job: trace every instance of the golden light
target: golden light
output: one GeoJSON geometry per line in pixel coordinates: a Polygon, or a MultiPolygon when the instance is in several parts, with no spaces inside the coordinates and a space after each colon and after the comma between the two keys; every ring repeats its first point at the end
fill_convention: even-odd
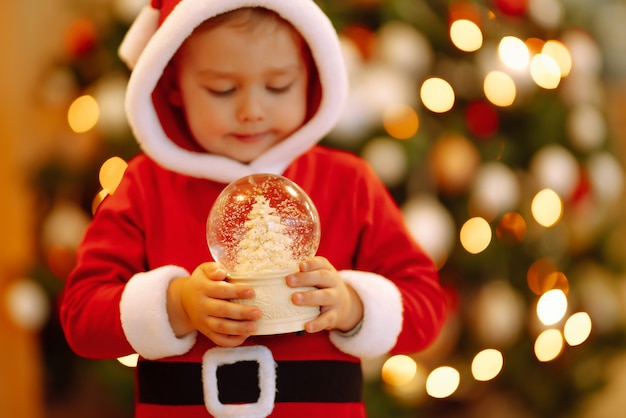
{"type": "Polygon", "coordinates": [[[106,190],[102,189],[96,195],[92,201],[92,207],[91,205],[92,214],[95,214],[98,208],[103,201],[109,194],[106,190]]]}
{"type": "Polygon", "coordinates": [[[472,254],[477,254],[485,250],[491,242],[492,234],[489,223],[483,218],[479,217],[475,217],[466,221],[462,227],[460,233],[460,241],[465,250],[472,254]]]}
{"type": "Polygon", "coordinates": [[[117,358],[118,362],[127,367],[132,368],[136,367],[138,362],[138,354],[131,354],[129,355],[117,358]]]}
{"type": "Polygon", "coordinates": [[[517,90],[514,82],[512,78],[504,72],[496,71],[492,71],[486,75],[483,85],[483,88],[486,98],[493,104],[500,107],[504,107],[511,106],[515,100],[517,94],[517,90]]]}
{"type": "Polygon", "coordinates": [[[585,312],[578,312],[569,317],[564,326],[564,335],[565,339],[570,346],[576,346],[581,344],[587,340],[591,332],[592,324],[590,316],[585,312]]]}
{"type": "Polygon", "coordinates": [[[99,117],[99,107],[97,101],[91,96],[85,95],[76,99],[70,106],[68,112],[68,122],[71,129],[77,133],[83,133],[88,131],[94,127],[98,121],[99,117]]]}
{"type": "Polygon", "coordinates": [[[535,195],[531,203],[531,211],[534,218],[539,224],[545,227],[551,227],[557,223],[561,219],[563,211],[563,205],[561,200],[557,193],[550,189],[543,189],[535,195]]]}
{"type": "Polygon", "coordinates": [[[519,38],[512,36],[504,36],[501,40],[498,46],[498,54],[503,63],[508,67],[514,69],[524,69],[529,65],[530,53],[526,44],[519,38]]]}
{"type": "Polygon", "coordinates": [[[435,141],[429,153],[428,162],[428,167],[432,175],[438,189],[447,194],[457,194],[464,193],[471,185],[480,166],[480,162],[481,155],[474,142],[463,136],[456,134],[444,134],[435,141]]]}
{"type": "Polygon", "coordinates": [[[540,321],[545,325],[553,325],[560,321],[566,313],[568,305],[567,298],[564,292],[559,289],[552,289],[543,294],[539,299],[537,305],[537,315],[540,321]]]}
{"type": "Polygon", "coordinates": [[[511,245],[515,245],[519,244],[523,241],[526,234],[526,223],[523,217],[518,212],[509,212],[504,214],[498,223],[496,229],[496,236],[502,241],[511,245]]]}
{"type": "Polygon", "coordinates": [[[455,369],[448,366],[442,366],[432,371],[429,375],[426,381],[426,390],[429,395],[434,398],[445,398],[450,396],[457,390],[460,383],[460,373],[455,369]]]}
{"type": "Polygon", "coordinates": [[[411,357],[404,355],[397,355],[391,357],[384,362],[381,372],[381,376],[384,382],[395,387],[407,384],[415,378],[417,371],[417,364],[411,357]]]}
{"type": "Polygon", "coordinates": [[[453,22],[450,27],[450,38],[453,44],[459,49],[466,52],[472,52],[481,48],[483,43],[483,35],[478,25],[472,21],[465,19],[460,19],[453,22]]]}
{"type": "Polygon", "coordinates": [[[569,291],[569,281],[567,277],[563,272],[558,271],[549,274],[545,277],[544,286],[544,292],[554,289],[558,289],[562,291],[567,295],[569,291]]]}
{"type": "Polygon", "coordinates": [[[453,107],[455,100],[455,94],[453,89],[448,82],[440,78],[432,78],[425,80],[421,87],[420,94],[421,99],[425,107],[435,113],[444,113],[448,111],[453,107]]]}
{"type": "Polygon", "coordinates": [[[553,283],[549,282],[551,277],[556,278],[555,274],[557,273],[557,266],[553,259],[547,258],[541,258],[533,263],[529,268],[527,274],[527,283],[532,292],[539,296],[545,293],[545,292],[554,288],[553,283]]]}
{"type": "Polygon", "coordinates": [[[561,77],[563,78],[568,76],[571,70],[572,66],[572,58],[569,50],[562,42],[555,40],[548,40],[544,45],[542,49],[542,54],[552,57],[558,65],[560,70],[561,77]]]}
{"type": "Polygon", "coordinates": [[[472,374],[475,379],[479,381],[488,381],[494,379],[501,371],[503,367],[503,356],[500,351],[493,349],[485,349],[477,354],[472,361],[471,368],[472,374]]]}
{"type": "Polygon", "coordinates": [[[394,386],[389,383],[384,389],[406,405],[416,405],[421,403],[426,394],[425,388],[428,372],[421,364],[416,364],[417,368],[416,372],[412,380],[398,386],[394,386]]]}
{"type": "Polygon", "coordinates": [[[383,116],[383,125],[388,134],[392,137],[398,139],[409,139],[417,133],[419,126],[419,119],[415,110],[410,106],[402,104],[397,104],[399,105],[391,106],[384,111],[383,116]]]}
{"type": "Polygon", "coordinates": [[[563,348],[564,344],[562,335],[560,331],[555,329],[549,329],[542,332],[537,338],[535,342],[534,349],[535,355],[539,361],[544,362],[552,361],[559,356],[563,348]]]}
{"type": "Polygon", "coordinates": [[[544,54],[537,54],[532,58],[530,66],[530,72],[532,80],[540,87],[547,89],[554,89],[558,87],[561,77],[561,70],[557,62],[551,56],[544,54]]]}
{"type": "Polygon", "coordinates": [[[114,194],[122,179],[128,165],[121,157],[112,157],[103,163],[100,169],[99,176],[99,180],[102,187],[109,194],[114,194]]]}

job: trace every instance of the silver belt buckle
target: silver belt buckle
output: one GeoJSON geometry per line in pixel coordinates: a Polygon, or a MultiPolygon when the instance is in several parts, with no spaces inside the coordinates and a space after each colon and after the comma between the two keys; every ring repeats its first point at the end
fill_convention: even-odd
{"type": "Polygon", "coordinates": [[[248,346],[230,348],[218,347],[207,350],[203,356],[202,369],[203,386],[205,405],[208,411],[216,418],[265,418],[273,411],[276,391],[276,365],[271,352],[266,346],[248,346]],[[237,363],[242,361],[256,361],[259,366],[259,374],[258,378],[260,393],[257,402],[244,404],[224,404],[219,401],[218,395],[217,370],[219,366],[237,363]]]}

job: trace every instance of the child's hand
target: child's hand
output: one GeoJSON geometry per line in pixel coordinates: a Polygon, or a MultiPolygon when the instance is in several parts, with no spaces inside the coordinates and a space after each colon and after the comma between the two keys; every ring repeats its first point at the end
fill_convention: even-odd
{"type": "Polygon", "coordinates": [[[318,256],[301,263],[299,272],[288,276],[287,282],[290,287],[312,286],[318,289],[305,292],[295,292],[292,297],[292,301],[295,305],[306,306],[321,306],[321,315],[305,325],[306,331],[310,333],[335,329],[345,332],[352,330],[361,320],[363,316],[363,307],[362,302],[353,288],[343,281],[333,266],[326,258],[318,256]]]}
{"type": "Polygon", "coordinates": [[[254,297],[254,291],[251,287],[232,284],[225,281],[226,275],[225,271],[212,262],[208,262],[198,266],[190,276],[172,281],[168,290],[168,313],[170,317],[170,322],[177,335],[183,335],[195,329],[209,338],[217,345],[231,347],[241,345],[249,335],[257,329],[254,321],[260,319],[262,314],[258,307],[248,306],[231,302],[230,299],[248,299],[254,297]]]}

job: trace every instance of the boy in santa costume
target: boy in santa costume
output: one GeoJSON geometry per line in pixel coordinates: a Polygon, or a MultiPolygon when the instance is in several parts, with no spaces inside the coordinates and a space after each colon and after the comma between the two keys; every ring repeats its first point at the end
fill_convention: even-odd
{"type": "Polygon", "coordinates": [[[60,314],[68,342],[77,354],[98,360],[138,353],[136,417],[364,417],[360,358],[420,351],[435,339],[444,319],[445,301],[433,263],[411,238],[396,204],[368,166],[356,156],[316,144],[332,129],[341,112],[348,85],[337,35],[330,22],[312,0],[155,0],[140,13],[120,48],[120,54],[132,69],[125,105],[133,132],[143,152],[131,160],[119,188],[100,205],[80,247],[77,266],[66,282],[60,314]],[[311,286],[314,290],[293,293],[294,305],[321,307],[321,315],[305,324],[305,332],[263,336],[255,335],[260,308],[230,301],[254,297],[254,288],[228,283],[225,271],[213,261],[206,244],[205,224],[214,201],[228,183],[254,173],[280,174],[294,181],[308,193],[320,214],[321,240],[317,256],[300,264],[300,271],[286,278],[290,287],[311,286]]]}

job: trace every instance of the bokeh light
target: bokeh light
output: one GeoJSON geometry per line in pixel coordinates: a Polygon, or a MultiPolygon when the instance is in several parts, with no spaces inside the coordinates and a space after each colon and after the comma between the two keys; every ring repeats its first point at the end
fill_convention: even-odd
{"type": "Polygon", "coordinates": [[[543,189],[534,196],[531,205],[531,211],[536,222],[545,227],[552,227],[561,219],[563,211],[563,204],[557,193],[550,189],[543,189]]]}
{"type": "Polygon", "coordinates": [[[476,215],[485,217],[489,219],[493,219],[497,216],[507,211],[513,210],[518,204],[521,196],[520,184],[516,175],[507,165],[499,162],[488,162],[480,167],[476,176],[472,190],[471,201],[472,212],[477,211],[476,215]]]}
{"type": "Polygon", "coordinates": [[[584,103],[573,108],[568,116],[566,126],[570,141],[573,147],[580,151],[588,152],[598,148],[603,144],[606,138],[608,128],[605,120],[599,108],[589,103],[584,103]]]}
{"type": "Polygon", "coordinates": [[[624,187],[624,173],[622,165],[618,160],[616,156],[607,151],[592,154],[587,161],[589,177],[594,193],[602,202],[611,203],[616,201],[621,198],[624,187]]]}
{"type": "Polygon", "coordinates": [[[489,281],[481,287],[471,307],[472,317],[472,327],[479,341],[485,346],[508,347],[515,343],[522,332],[527,314],[527,306],[521,293],[511,285],[510,281],[503,279],[489,281]]]}
{"type": "Polygon", "coordinates": [[[455,46],[462,51],[469,52],[475,51],[481,48],[483,43],[483,36],[480,28],[477,24],[470,20],[464,19],[460,19],[453,22],[450,27],[450,39],[455,46]]]}
{"type": "Polygon", "coordinates": [[[552,190],[564,198],[569,198],[573,193],[578,184],[580,176],[580,171],[579,164],[574,154],[562,146],[553,144],[544,146],[534,154],[530,162],[529,169],[541,188],[547,188],[552,190]]]}
{"type": "Polygon", "coordinates": [[[421,78],[427,73],[434,60],[434,52],[430,40],[414,26],[397,20],[393,20],[384,24],[377,32],[375,56],[379,62],[386,64],[393,68],[398,69],[414,78],[421,78]]]}
{"type": "Polygon", "coordinates": [[[385,137],[379,137],[369,141],[362,150],[361,155],[369,163],[380,178],[388,187],[393,187],[399,184],[405,178],[408,167],[408,163],[405,151],[402,145],[399,141],[385,137]]]}
{"type": "Polygon", "coordinates": [[[445,194],[454,195],[465,193],[472,183],[480,166],[480,154],[475,144],[464,136],[453,134],[447,134],[438,138],[432,146],[429,154],[428,167],[439,190],[445,194]]]}
{"type": "Polygon", "coordinates": [[[422,85],[420,91],[420,97],[425,107],[435,113],[444,113],[450,110],[454,106],[455,100],[455,94],[451,85],[446,81],[440,78],[428,78],[422,85]]]}
{"type": "Polygon", "coordinates": [[[429,395],[434,398],[446,398],[452,395],[457,390],[460,383],[460,373],[455,369],[449,366],[442,366],[432,371],[429,375],[426,382],[426,390],[429,395]]]}
{"type": "Polygon", "coordinates": [[[99,108],[99,116],[97,124],[99,131],[106,133],[107,137],[119,141],[127,137],[129,130],[126,115],[124,103],[126,91],[126,86],[128,81],[127,76],[118,74],[112,74],[99,80],[93,87],[93,97],[97,101],[99,108]]]}
{"type": "Polygon", "coordinates": [[[540,25],[546,28],[556,28],[560,23],[564,12],[561,2],[558,0],[529,0],[528,5],[528,13],[531,19],[540,25]]]}
{"type": "Polygon", "coordinates": [[[572,69],[572,58],[570,53],[566,46],[560,41],[556,40],[549,40],[543,45],[542,50],[542,54],[551,57],[557,64],[560,70],[560,74],[561,78],[567,77],[572,69]]]}
{"type": "Polygon", "coordinates": [[[558,87],[561,79],[561,69],[555,59],[548,55],[544,54],[537,54],[532,59],[530,65],[530,73],[533,80],[539,87],[546,89],[554,89],[558,87]]]}
{"type": "Polygon", "coordinates": [[[99,117],[99,106],[95,99],[89,95],[85,95],[76,99],[70,106],[68,112],[68,122],[71,129],[77,133],[83,133],[89,131],[97,124],[99,117]]]}
{"type": "Polygon", "coordinates": [[[541,258],[532,263],[526,274],[526,281],[530,289],[535,295],[540,296],[553,288],[553,284],[550,280],[551,277],[556,277],[557,269],[556,263],[550,258],[541,258]]]}
{"type": "Polygon", "coordinates": [[[499,240],[510,245],[518,245],[524,240],[527,227],[524,219],[518,212],[508,212],[501,217],[496,227],[496,235],[499,240]]]}
{"type": "Polygon", "coordinates": [[[536,339],[534,347],[535,355],[538,360],[542,362],[548,362],[557,358],[562,351],[564,344],[563,337],[560,331],[555,329],[549,329],[542,332],[536,339]]]}
{"type": "Polygon", "coordinates": [[[539,299],[537,305],[537,315],[540,321],[545,325],[554,325],[562,319],[567,311],[568,304],[566,295],[561,289],[552,289],[543,294],[539,299]]]}
{"type": "Polygon", "coordinates": [[[445,206],[437,199],[433,196],[427,195],[417,195],[410,198],[402,207],[403,212],[408,229],[413,237],[433,260],[438,267],[443,266],[449,255],[455,243],[455,232],[456,228],[454,219],[445,206]]]}
{"type": "Polygon", "coordinates": [[[108,194],[114,194],[122,179],[128,165],[121,157],[111,157],[102,164],[99,174],[100,183],[103,189],[107,191],[108,194]]]}
{"type": "Polygon", "coordinates": [[[484,81],[483,87],[486,98],[495,105],[501,107],[506,107],[510,106],[514,103],[517,93],[517,89],[513,80],[510,76],[503,72],[499,71],[493,71],[488,73],[484,81]]]}
{"type": "Polygon", "coordinates": [[[48,318],[50,311],[50,304],[44,290],[41,285],[31,279],[21,279],[12,283],[7,287],[4,296],[4,301],[0,299],[0,306],[4,306],[10,318],[14,324],[25,330],[32,331],[39,331],[43,326],[48,318]]]}
{"type": "Polygon", "coordinates": [[[576,346],[585,342],[588,338],[592,329],[592,322],[588,313],[584,312],[577,312],[569,317],[566,322],[564,328],[564,336],[567,343],[571,346],[576,346]]]}
{"type": "Polygon", "coordinates": [[[477,354],[473,359],[471,366],[471,371],[474,378],[479,381],[488,381],[493,379],[502,371],[504,360],[502,353],[495,349],[485,349],[477,354]]]}
{"type": "Polygon", "coordinates": [[[460,233],[460,240],[462,245],[465,250],[472,254],[477,254],[485,250],[491,242],[492,234],[489,223],[483,218],[479,217],[475,217],[466,221],[462,227],[460,233]]]}
{"type": "Polygon", "coordinates": [[[413,380],[417,371],[417,365],[414,359],[405,355],[396,355],[387,359],[383,365],[381,372],[381,376],[384,382],[392,386],[401,386],[406,384],[413,380]]]}
{"type": "Polygon", "coordinates": [[[512,36],[504,36],[501,40],[498,46],[498,53],[501,60],[507,67],[518,70],[528,68],[530,57],[530,53],[525,43],[519,38],[512,36]]]}
{"type": "Polygon", "coordinates": [[[417,133],[419,125],[419,119],[416,111],[410,106],[402,104],[399,104],[388,107],[383,114],[383,125],[388,134],[392,137],[398,139],[407,139],[413,136],[417,133]]]}
{"type": "Polygon", "coordinates": [[[127,367],[132,368],[136,367],[138,362],[138,354],[129,354],[129,355],[117,358],[118,362],[127,367]]]}

